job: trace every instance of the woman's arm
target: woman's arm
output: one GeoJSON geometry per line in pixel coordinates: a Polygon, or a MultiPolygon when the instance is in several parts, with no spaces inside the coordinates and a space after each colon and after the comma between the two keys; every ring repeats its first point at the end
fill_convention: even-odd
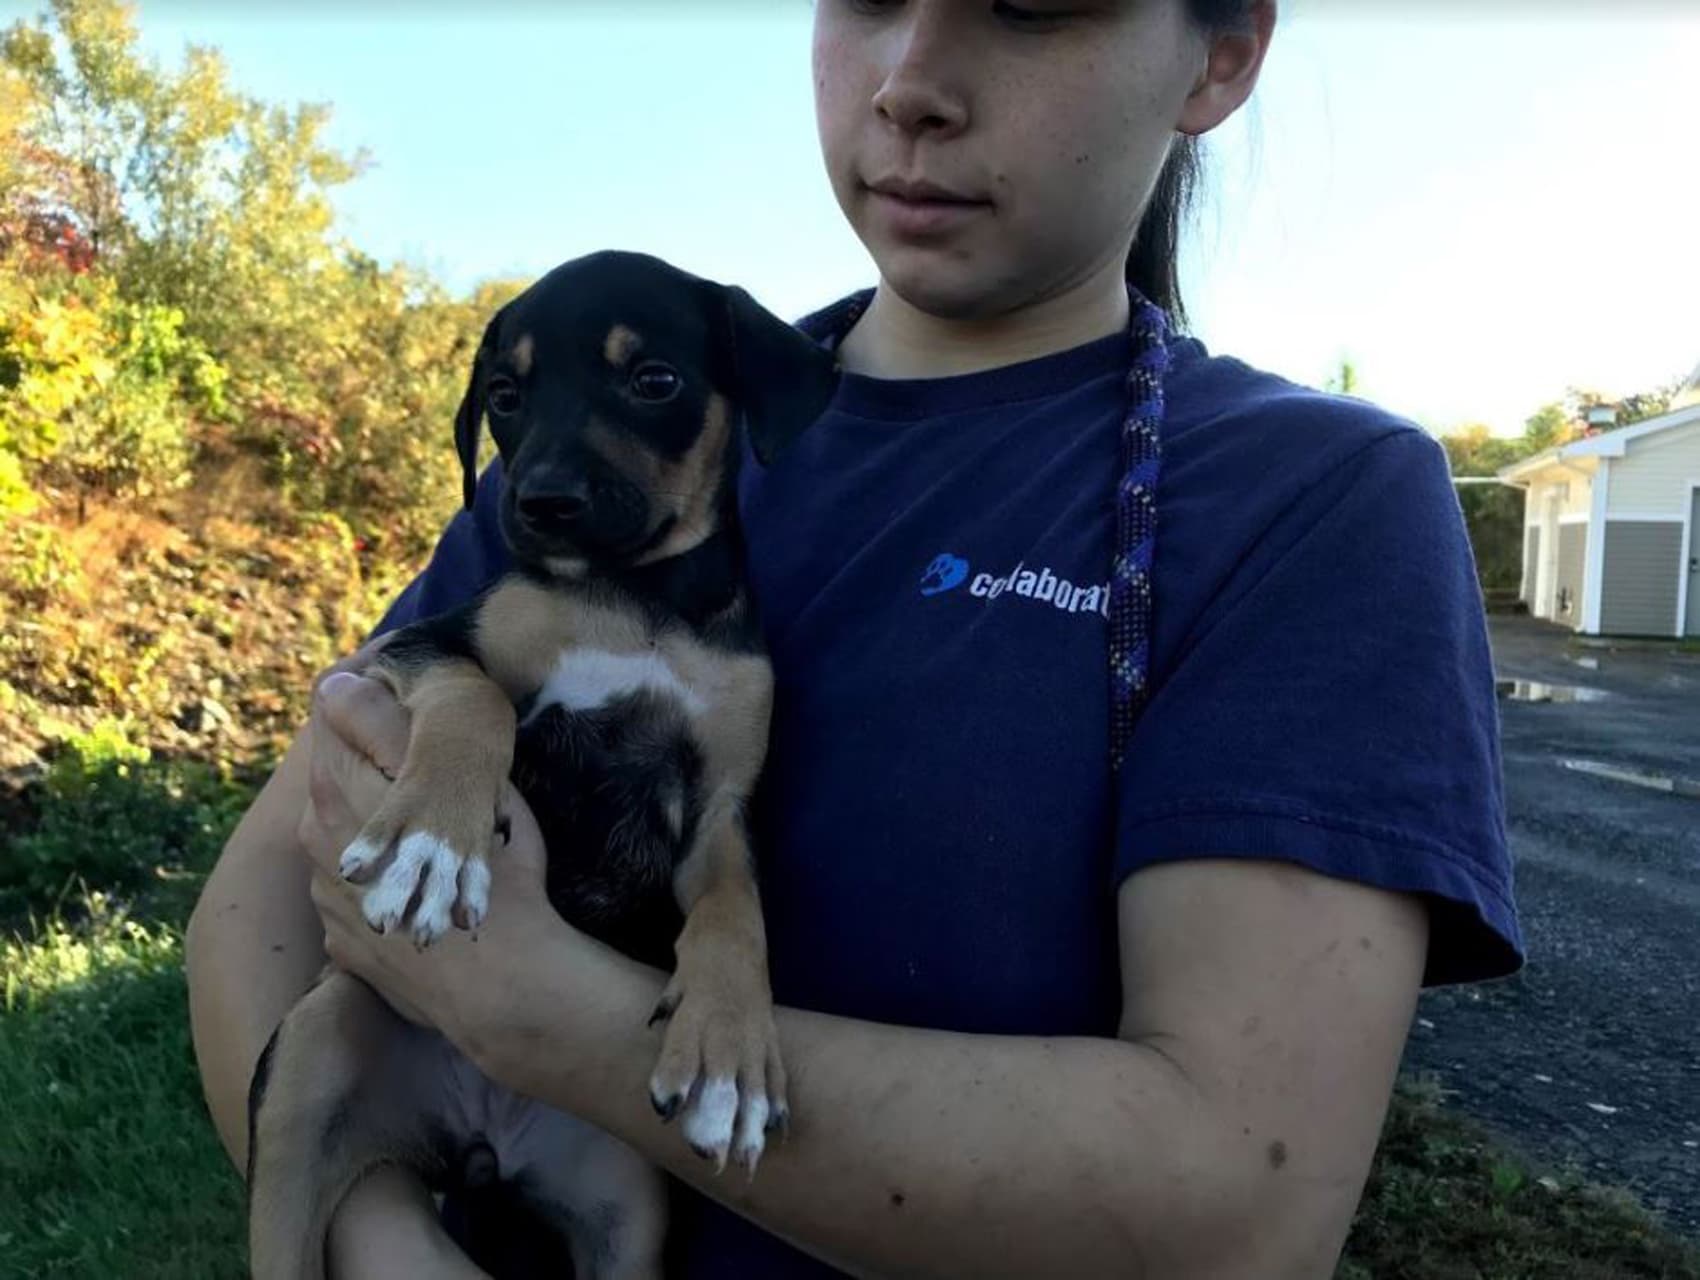
{"type": "MultiPolygon", "coordinates": [[[[328,812],[364,788],[316,845],[314,890],[333,957],[392,996],[417,1005],[497,1080],[587,1118],[764,1227],[853,1272],[914,1275],[1314,1276],[1330,1273],[1363,1185],[1417,993],[1426,946],[1426,914],[1415,901],[1271,863],[1204,861],[1169,864],[1130,876],[1120,895],[1126,998],[1123,1040],[1041,1039],[965,1035],[887,1026],[786,1009],[776,1015],[792,1083],[793,1134],[770,1148],[755,1179],[715,1173],[651,1112],[645,1089],[659,1037],[644,1025],[664,979],[561,924],[542,899],[536,856],[498,857],[489,916],[477,939],[455,933],[421,954],[403,940],[373,936],[333,867],[344,824],[375,801],[385,783],[351,751],[315,753],[314,802],[328,812]]],[[[381,705],[351,682],[327,694],[343,736],[361,741],[358,704],[381,705]]]]}
{"type": "MultiPolygon", "coordinates": [[[[192,1036],[208,1108],[225,1149],[238,1169],[245,1168],[247,1152],[247,1094],[253,1067],[274,1028],[324,965],[323,928],[308,895],[309,864],[298,832],[307,806],[310,728],[300,734],[228,840],[191,916],[185,942],[192,1036]]],[[[345,1198],[331,1229],[331,1274],[374,1280],[390,1275],[400,1280],[464,1280],[481,1275],[450,1242],[419,1179],[391,1168],[369,1177],[345,1198]]]]}
{"type": "Polygon", "coordinates": [[[247,1148],[247,1094],[253,1068],[271,1032],[324,966],[323,931],[307,894],[309,866],[302,857],[297,828],[306,800],[310,745],[306,731],[298,737],[232,833],[199,898],[188,925],[185,944],[192,1035],[208,1108],[227,1153],[238,1169],[245,1167],[247,1148]]]}

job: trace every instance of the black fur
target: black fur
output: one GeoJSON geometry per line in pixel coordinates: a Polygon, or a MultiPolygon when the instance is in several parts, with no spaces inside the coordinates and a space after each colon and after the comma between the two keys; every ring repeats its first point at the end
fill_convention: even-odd
{"type": "Polygon", "coordinates": [[[253,1184],[258,1115],[270,1077],[279,1032],[274,1029],[258,1059],[250,1080],[247,1102],[248,1144],[244,1186],[250,1188],[253,1184]]]}

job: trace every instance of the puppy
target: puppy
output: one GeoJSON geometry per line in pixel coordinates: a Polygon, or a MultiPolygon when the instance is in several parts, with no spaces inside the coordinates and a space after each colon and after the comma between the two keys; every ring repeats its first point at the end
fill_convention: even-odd
{"type": "MultiPolygon", "coordinates": [[[[649,1089],[654,1106],[704,1158],[756,1167],[767,1131],[787,1119],[785,1078],[772,1018],[764,929],[742,811],[764,760],[773,682],[743,577],[735,482],[744,441],[765,465],[823,411],[837,381],[833,358],[738,289],[696,279],[648,256],[605,252],[560,265],[499,312],[485,330],[455,427],[468,507],[486,418],[506,472],[498,519],[515,568],[466,606],[388,634],[360,662],[411,711],[409,752],[385,802],[342,856],[342,874],[363,884],[363,913],[378,930],[407,929],[420,945],[483,920],[509,776],[536,813],[549,849],[547,896],[566,920],[638,958],[673,969],[653,1020],[666,1023],[649,1089]]],[[[472,1240],[525,1243],[526,1273],[659,1277],[666,1216],[663,1176],[611,1136],[488,1082],[438,1033],[400,1018],[359,981],[330,969],[282,1021],[258,1064],[250,1096],[250,1253],[259,1280],[321,1277],[328,1218],[355,1180],[379,1163],[403,1163],[470,1210],[472,1240]]],[[[501,1272],[494,1248],[479,1261],[501,1272]]]]}

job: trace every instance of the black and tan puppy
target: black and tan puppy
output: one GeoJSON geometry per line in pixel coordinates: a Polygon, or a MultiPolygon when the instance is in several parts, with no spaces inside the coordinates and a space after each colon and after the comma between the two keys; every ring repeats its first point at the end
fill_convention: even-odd
{"type": "MultiPolygon", "coordinates": [[[[837,379],[831,357],[741,291],[695,278],[641,254],[601,253],[559,266],[499,312],[486,329],[455,428],[470,506],[481,425],[487,419],[506,472],[499,519],[516,568],[465,607],[389,634],[363,664],[412,712],[407,759],[383,806],[342,857],[342,873],[364,885],[364,914],[377,929],[407,928],[420,944],[483,920],[509,776],[537,814],[549,850],[547,895],[567,920],[644,960],[673,968],[657,1017],[667,1024],[649,1087],[654,1104],[704,1157],[755,1166],[768,1129],[786,1117],[785,1081],[772,1018],[763,925],[742,813],[765,756],[772,681],[741,572],[735,480],[743,440],[766,462],[823,410],[837,379]]],[[[250,1234],[252,1271],[263,1280],[322,1276],[324,1233],[333,1208],[358,1177],[380,1162],[411,1164],[433,1185],[533,1226],[558,1252],[554,1273],[590,1277],[659,1276],[665,1199],[661,1175],[609,1135],[489,1083],[437,1033],[402,1020],[356,979],[330,971],[285,1018],[258,1066],[250,1101],[250,1234]]]]}

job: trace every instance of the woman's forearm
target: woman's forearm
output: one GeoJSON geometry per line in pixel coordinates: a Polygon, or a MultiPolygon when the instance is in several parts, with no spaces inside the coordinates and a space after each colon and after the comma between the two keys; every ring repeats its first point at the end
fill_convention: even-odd
{"type": "MultiPolygon", "coordinates": [[[[208,1107],[221,1140],[238,1171],[245,1168],[248,1142],[247,1100],[252,1071],[271,1033],[323,967],[322,926],[308,895],[309,864],[300,847],[297,828],[307,793],[307,735],[301,735],[229,839],[193,913],[186,938],[186,961],[194,1045],[208,1107]]],[[[326,1257],[332,1277],[407,1277],[411,1280],[469,1280],[482,1274],[450,1242],[420,1179],[393,1167],[366,1178],[350,1192],[334,1219],[326,1257]]]]}
{"type": "Polygon", "coordinates": [[[1258,1173],[1254,1146],[1225,1140],[1190,1085],[1156,1051],[1115,1040],[1048,1040],[963,1035],[879,1025],[784,1009],[777,1020],[790,1076],[792,1133],[772,1142],[753,1181],[734,1168],[717,1177],[649,1107],[645,1086],[659,1039],[644,1022],[661,988],[661,975],[573,937],[532,956],[511,977],[512,1003],[467,1017],[455,1031],[467,1049],[496,1079],[601,1125],[726,1205],[846,1270],[875,1275],[1230,1275],[1244,1243],[1235,1236],[1258,1173]],[[563,1056],[549,1046],[571,1040],[575,1052],[563,1056]]]}
{"type": "Polygon", "coordinates": [[[309,865],[300,852],[296,829],[306,797],[306,734],[293,746],[233,832],[198,901],[188,926],[185,943],[192,1035],[207,1105],[221,1140],[238,1169],[245,1167],[247,1146],[247,1095],[253,1068],[273,1030],[323,966],[322,929],[307,892],[309,865]]]}

